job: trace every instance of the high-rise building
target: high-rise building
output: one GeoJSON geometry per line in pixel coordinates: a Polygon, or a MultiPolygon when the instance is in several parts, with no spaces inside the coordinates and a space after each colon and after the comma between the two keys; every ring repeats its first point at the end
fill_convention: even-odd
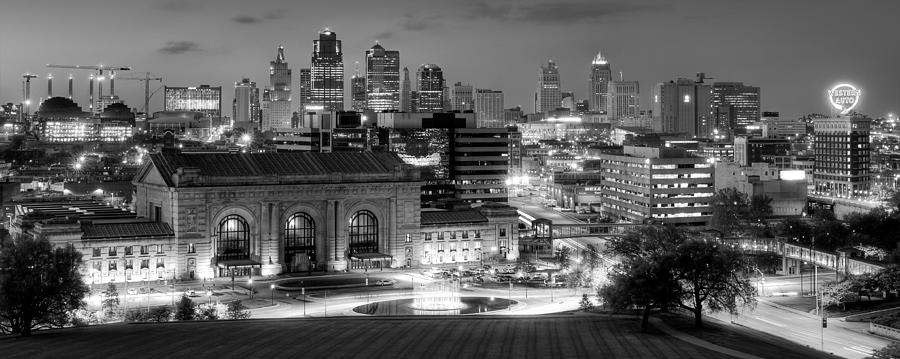
{"type": "Polygon", "coordinates": [[[400,58],[399,51],[393,50],[386,50],[381,45],[376,43],[373,47],[366,51],[366,75],[365,79],[366,87],[366,95],[367,107],[372,110],[381,111],[399,110],[401,106],[400,58]]]}
{"type": "Polygon", "coordinates": [[[269,75],[269,95],[265,101],[271,102],[264,106],[263,116],[261,128],[264,131],[274,128],[283,128],[290,127],[292,114],[291,95],[292,73],[285,60],[283,47],[279,46],[274,60],[270,62],[269,75]]]}
{"type": "Polygon", "coordinates": [[[473,86],[459,82],[456,82],[451,89],[450,95],[451,103],[451,110],[456,111],[473,111],[475,108],[474,99],[473,86]]]}
{"type": "Polygon", "coordinates": [[[726,106],[730,106],[732,118],[729,119],[729,124],[717,124],[717,128],[721,131],[728,130],[732,133],[742,133],[746,126],[760,120],[760,88],[753,86],[747,86],[740,82],[713,82],[713,104],[715,107],[726,106]]]}
{"type": "Polygon", "coordinates": [[[703,226],[711,220],[712,212],[711,202],[715,191],[712,165],[705,157],[695,156],[680,148],[664,148],[625,146],[620,153],[606,153],[600,154],[602,180],[601,181],[601,212],[617,220],[622,219],[637,223],[650,222],[671,224],[703,226]]]}
{"type": "Polygon", "coordinates": [[[492,128],[505,127],[506,123],[504,120],[504,96],[503,91],[487,89],[476,89],[474,98],[476,119],[478,127],[487,128],[492,128]]]}
{"type": "Polygon", "coordinates": [[[654,130],[669,133],[680,133],[695,137],[703,137],[710,136],[714,129],[713,100],[712,86],[705,84],[700,80],[696,81],[680,78],[678,80],[665,83],[659,83],[654,89],[652,100],[652,111],[654,123],[654,130]]]}
{"type": "Polygon", "coordinates": [[[198,87],[172,87],[166,86],[164,90],[165,96],[165,111],[193,111],[203,113],[205,116],[213,118],[221,118],[221,112],[222,86],[217,86],[202,85],[198,87]]]}
{"type": "Polygon", "coordinates": [[[319,39],[314,41],[314,50],[311,61],[311,104],[322,105],[326,111],[344,111],[344,69],[342,51],[342,42],[336,38],[336,33],[327,28],[319,33],[319,39]]]}
{"type": "Polygon", "coordinates": [[[417,104],[416,111],[421,112],[442,112],[444,108],[444,80],[442,71],[440,67],[434,64],[422,64],[417,71],[417,104]]]}
{"type": "Polygon", "coordinates": [[[259,126],[261,117],[260,110],[259,88],[256,87],[256,83],[247,78],[243,78],[241,82],[235,82],[235,93],[233,103],[233,115],[234,127],[241,127],[246,128],[259,126]]]}
{"type": "Polygon", "coordinates": [[[552,60],[548,60],[547,64],[541,66],[538,79],[537,89],[535,95],[535,113],[543,113],[555,110],[561,106],[561,101],[560,80],[558,67],[552,60]]]}
{"type": "Polygon", "coordinates": [[[847,198],[861,198],[869,195],[871,190],[870,161],[870,122],[867,118],[846,116],[842,117],[817,119],[813,120],[814,134],[814,149],[815,161],[813,173],[814,187],[814,195],[847,198]]]}
{"type": "Polygon", "coordinates": [[[311,68],[301,68],[299,72],[299,84],[298,88],[299,102],[299,109],[304,109],[306,105],[311,104],[312,97],[311,96],[311,68]]]}
{"type": "Polygon", "coordinates": [[[414,110],[412,103],[413,96],[411,96],[411,89],[410,85],[409,72],[405,66],[403,69],[403,76],[402,80],[400,84],[400,89],[399,110],[402,112],[410,112],[414,110]]]}
{"type": "Polygon", "coordinates": [[[589,106],[589,110],[593,112],[607,112],[609,108],[609,99],[608,94],[610,89],[609,82],[613,79],[609,62],[598,52],[591,64],[591,70],[589,80],[589,89],[588,94],[589,106]]]}
{"type": "Polygon", "coordinates": [[[351,110],[360,112],[367,108],[366,77],[360,75],[357,67],[356,73],[351,78],[351,110]]]}
{"type": "Polygon", "coordinates": [[[762,127],[763,137],[782,137],[795,139],[802,135],[806,134],[806,123],[798,119],[784,118],[780,116],[779,112],[771,112],[767,111],[762,113],[761,120],[760,120],[762,127]]]}
{"type": "Polygon", "coordinates": [[[638,115],[640,111],[640,91],[638,81],[610,81],[608,87],[608,98],[609,100],[607,113],[611,119],[617,119],[623,117],[634,117],[638,115]]]}

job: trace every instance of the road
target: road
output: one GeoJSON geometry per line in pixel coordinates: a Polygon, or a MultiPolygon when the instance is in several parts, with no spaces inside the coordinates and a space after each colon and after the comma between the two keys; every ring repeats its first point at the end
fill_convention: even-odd
{"type": "Polygon", "coordinates": [[[726,323],[733,322],[738,325],[766,333],[770,333],[799,344],[822,350],[840,356],[853,359],[863,358],[871,354],[872,350],[887,346],[891,341],[866,333],[867,323],[860,323],[844,322],[838,319],[828,319],[828,328],[822,328],[820,319],[814,315],[778,307],[762,299],[755,309],[744,311],[734,319],[727,312],[708,315],[726,323]]]}
{"type": "Polygon", "coordinates": [[[524,197],[510,197],[508,204],[536,218],[543,218],[550,219],[555,224],[579,224],[584,222],[564,212],[557,211],[536,202],[537,197],[529,196],[524,197]]]}

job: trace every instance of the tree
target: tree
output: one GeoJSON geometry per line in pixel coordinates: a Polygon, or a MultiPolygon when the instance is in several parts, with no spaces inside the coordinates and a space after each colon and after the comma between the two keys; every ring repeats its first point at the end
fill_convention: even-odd
{"type": "Polygon", "coordinates": [[[842,305],[846,311],[846,303],[858,301],[859,286],[857,288],[855,281],[850,278],[845,278],[844,280],[836,282],[832,281],[825,284],[822,288],[822,303],[823,307],[842,305]]]}
{"type": "Polygon", "coordinates": [[[554,260],[560,270],[564,270],[569,268],[571,264],[571,249],[568,247],[562,246],[564,247],[558,247],[554,255],[554,260]]]}
{"type": "Polygon", "coordinates": [[[579,307],[581,311],[592,311],[594,307],[594,305],[591,301],[587,294],[585,292],[582,297],[581,301],[579,303],[579,307]]]}
{"type": "Polygon", "coordinates": [[[900,358],[900,343],[894,342],[885,347],[878,349],[873,352],[871,356],[864,358],[867,359],[891,359],[900,358]]]}
{"type": "Polygon", "coordinates": [[[62,326],[68,323],[73,312],[85,305],[83,299],[88,290],[79,273],[82,263],[82,255],[70,244],[66,246],[54,248],[47,239],[23,237],[18,239],[4,241],[0,250],[0,332],[29,336],[33,329],[62,326]]]}
{"type": "Polygon", "coordinates": [[[105,290],[103,299],[101,303],[101,310],[106,317],[112,317],[116,316],[117,311],[120,304],[119,295],[116,285],[111,282],[108,285],[106,292],[105,290]]]}
{"type": "Polygon", "coordinates": [[[237,300],[228,303],[226,313],[226,319],[246,319],[250,318],[250,313],[247,307],[244,306],[241,301],[237,300]]]}
{"type": "Polygon", "coordinates": [[[175,312],[175,319],[181,321],[187,321],[195,319],[196,305],[190,298],[185,295],[182,295],[181,299],[177,305],[175,312]]]}
{"type": "Polygon", "coordinates": [[[767,218],[772,215],[773,211],[771,205],[772,199],[764,194],[759,195],[755,195],[750,198],[749,205],[749,209],[747,213],[747,219],[752,223],[767,226],[767,218]]]}
{"type": "Polygon", "coordinates": [[[617,265],[609,276],[610,282],[599,289],[598,295],[606,306],[619,310],[623,310],[633,306],[641,307],[642,316],[641,331],[646,332],[648,328],[649,316],[653,309],[662,309],[677,306],[680,301],[681,286],[668,268],[671,260],[671,255],[665,255],[651,259],[642,257],[629,258],[617,265]]]}
{"type": "Polygon", "coordinates": [[[756,289],[749,281],[742,269],[742,262],[741,254],[734,250],[720,247],[715,244],[692,240],[684,243],[677,248],[672,268],[675,276],[681,282],[682,294],[681,307],[694,313],[695,327],[702,327],[702,316],[704,308],[714,312],[726,310],[733,314],[737,314],[737,309],[742,306],[751,306],[755,304],[756,289]]]}
{"type": "Polygon", "coordinates": [[[809,245],[811,242],[812,234],[813,230],[806,221],[793,218],[789,218],[784,220],[777,226],[776,231],[779,235],[803,245],[809,245]]]}
{"type": "Polygon", "coordinates": [[[172,316],[172,311],[167,307],[155,307],[149,311],[146,319],[149,321],[158,322],[165,322],[169,321],[172,316]]]}
{"type": "Polygon", "coordinates": [[[600,252],[594,244],[587,244],[585,252],[586,252],[586,256],[587,264],[591,272],[601,265],[601,260],[600,252]]]}
{"type": "Polygon", "coordinates": [[[744,227],[744,223],[749,216],[749,203],[748,196],[734,188],[724,188],[716,192],[712,199],[713,215],[712,221],[715,228],[722,232],[724,236],[731,236],[737,231],[744,227]]]}
{"type": "Polygon", "coordinates": [[[218,320],[218,312],[216,307],[211,305],[201,305],[196,308],[196,317],[195,315],[196,320],[218,320]]]}

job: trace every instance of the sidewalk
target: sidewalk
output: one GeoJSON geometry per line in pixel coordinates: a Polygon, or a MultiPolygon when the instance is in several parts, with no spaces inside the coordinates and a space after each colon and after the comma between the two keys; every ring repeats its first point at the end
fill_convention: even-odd
{"type": "Polygon", "coordinates": [[[743,359],[764,359],[764,358],[742,352],[711,343],[688,334],[676,330],[667,325],[659,318],[652,316],[649,318],[654,327],[655,327],[666,334],[687,343],[730,356],[743,359]]]}

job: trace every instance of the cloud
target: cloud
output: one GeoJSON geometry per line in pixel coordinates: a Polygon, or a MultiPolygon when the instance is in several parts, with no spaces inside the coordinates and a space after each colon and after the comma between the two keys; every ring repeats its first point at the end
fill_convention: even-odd
{"type": "Polygon", "coordinates": [[[383,40],[393,38],[395,34],[393,31],[387,31],[376,34],[371,37],[376,40],[383,40]]]}
{"type": "Polygon", "coordinates": [[[191,41],[168,41],[163,47],[157,50],[157,52],[162,54],[169,55],[175,55],[187,53],[192,52],[203,52],[198,43],[191,41]]]}
{"type": "Polygon", "coordinates": [[[285,16],[286,10],[282,9],[275,9],[277,10],[267,12],[263,17],[264,19],[269,20],[275,20],[283,18],[285,16]]]}
{"type": "Polygon", "coordinates": [[[473,2],[469,4],[465,16],[469,18],[477,18],[504,21],[514,21],[548,23],[596,22],[628,14],[659,10],[655,7],[626,3],[604,2],[547,2],[517,5],[509,3],[501,4],[490,4],[486,2],[473,2]]]}
{"type": "Polygon", "coordinates": [[[438,15],[434,15],[423,17],[417,17],[410,13],[406,13],[403,20],[400,21],[399,26],[403,29],[409,31],[422,31],[437,27],[441,24],[437,21],[442,17],[438,15]]]}
{"type": "Polygon", "coordinates": [[[156,8],[160,10],[172,12],[180,12],[200,10],[202,7],[199,1],[177,0],[164,0],[156,3],[156,8]]]}
{"type": "Polygon", "coordinates": [[[240,15],[233,18],[232,17],[232,21],[243,24],[252,24],[262,22],[262,20],[258,18],[250,16],[244,15],[240,15]]]}

